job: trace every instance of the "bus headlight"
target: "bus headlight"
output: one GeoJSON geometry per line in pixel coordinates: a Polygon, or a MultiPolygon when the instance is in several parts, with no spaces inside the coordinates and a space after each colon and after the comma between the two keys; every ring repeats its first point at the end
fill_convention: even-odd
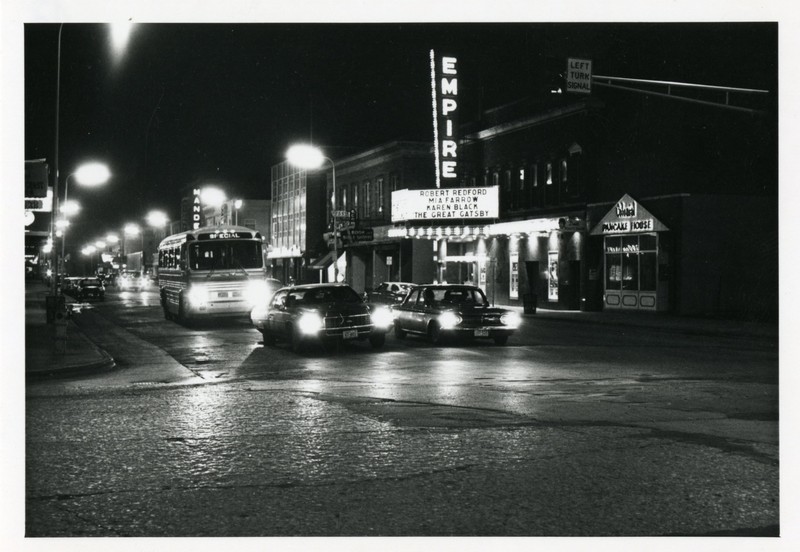
{"type": "Polygon", "coordinates": [[[438,316],[438,320],[441,328],[446,330],[447,329],[451,329],[462,322],[462,318],[455,313],[447,311],[438,316]]]}
{"type": "Polygon", "coordinates": [[[517,328],[520,326],[522,319],[519,313],[513,311],[502,315],[500,319],[501,323],[511,328],[517,328]]]}
{"type": "Polygon", "coordinates": [[[194,285],[189,288],[188,294],[188,298],[190,303],[194,305],[199,305],[207,303],[208,299],[208,291],[206,286],[202,285],[194,285]]]}
{"type": "Polygon", "coordinates": [[[298,321],[298,327],[301,333],[305,335],[311,335],[316,334],[323,328],[323,319],[316,313],[306,313],[301,316],[298,321]]]}
{"type": "Polygon", "coordinates": [[[371,318],[374,325],[379,328],[384,329],[388,328],[393,322],[393,317],[392,312],[387,308],[382,306],[378,306],[371,314],[371,318]]]}
{"type": "Polygon", "coordinates": [[[266,303],[268,298],[268,287],[266,282],[262,280],[250,280],[245,289],[245,298],[248,303],[252,305],[261,305],[266,303]]]}

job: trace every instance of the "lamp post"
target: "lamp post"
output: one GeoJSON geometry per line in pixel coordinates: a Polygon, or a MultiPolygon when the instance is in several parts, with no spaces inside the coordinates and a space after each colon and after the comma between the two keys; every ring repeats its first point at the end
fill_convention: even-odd
{"type": "Polygon", "coordinates": [[[309,169],[319,168],[325,160],[330,162],[332,169],[332,189],[333,195],[331,209],[332,223],[333,221],[334,253],[334,282],[339,283],[338,250],[338,232],[336,202],[337,198],[336,191],[336,183],[335,162],[330,158],[325,156],[320,149],[310,145],[304,144],[298,144],[290,147],[286,154],[287,159],[291,164],[300,168],[309,169]]]}
{"type": "MultiPolygon", "coordinates": [[[[124,244],[124,249],[126,256],[128,252],[127,241],[128,237],[134,237],[141,234],[140,227],[136,224],[130,223],[124,226],[124,232],[125,237],[124,244]]],[[[143,250],[143,237],[142,235],[141,247],[143,250]]]]}
{"type": "MultiPolygon", "coordinates": [[[[60,81],[63,22],[58,28],[57,49],[56,90],[55,107],[55,133],[53,162],[53,200],[51,222],[51,240],[55,245],[55,237],[56,231],[55,218],[59,205],[59,173],[60,97],[60,81]]],[[[52,265],[56,273],[51,283],[51,296],[60,295],[60,284],[58,280],[59,259],[58,258],[58,247],[53,247],[52,251],[53,261],[52,265]]],[[[124,25],[129,31],[121,34],[118,31],[119,27],[111,28],[115,35],[115,48],[120,54],[125,48],[130,32],[131,25],[124,25]]]]}
{"type": "MultiPolygon", "coordinates": [[[[79,185],[92,187],[101,185],[107,182],[111,175],[107,166],[101,163],[92,162],[82,165],[74,172],[68,175],[64,182],[64,200],[62,210],[66,219],[69,210],[75,212],[73,208],[67,207],[75,204],[69,202],[68,197],[69,180],[72,176],[79,185]]],[[[59,272],[63,273],[65,268],[63,265],[65,257],[66,229],[69,225],[68,221],[63,225],[62,232],[61,256],[60,260],[62,264],[59,268],[59,272]]]]}
{"type": "Polygon", "coordinates": [[[238,227],[238,214],[239,210],[242,206],[243,202],[241,199],[238,199],[234,200],[233,205],[235,212],[235,220],[234,224],[238,227]]]}

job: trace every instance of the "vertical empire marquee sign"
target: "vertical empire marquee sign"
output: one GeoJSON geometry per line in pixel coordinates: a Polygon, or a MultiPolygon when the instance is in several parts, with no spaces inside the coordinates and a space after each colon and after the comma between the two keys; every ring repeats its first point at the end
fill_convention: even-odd
{"type": "Polygon", "coordinates": [[[440,188],[442,179],[454,181],[457,177],[458,155],[458,81],[457,58],[452,56],[438,55],[431,49],[430,56],[434,143],[434,152],[436,168],[436,187],[440,188]]]}

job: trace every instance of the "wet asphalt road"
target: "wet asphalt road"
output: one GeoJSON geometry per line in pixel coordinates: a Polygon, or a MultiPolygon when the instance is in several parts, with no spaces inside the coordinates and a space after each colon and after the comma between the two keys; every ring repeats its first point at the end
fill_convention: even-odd
{"type": "Polygon", "coordinates": [[[80,326],[119,362],[114,372],[28,385],[26,405],[26,531],[28,536],[501,535],[773,535],[778,533],[778,356],[776,347],[763,342],[655,332],[651,329],[549,321],[528,316],[525,328],[504,347],[483,343],[436,348],[419,339],[389,339],[380,353],[359,342],[332,354],[316,350],[297,356],[284,345],[266,348],[245,319],[186,327],[163,319],[155,293],[119,293],[111,289],[107,301],[79,315],[80,326]]]}

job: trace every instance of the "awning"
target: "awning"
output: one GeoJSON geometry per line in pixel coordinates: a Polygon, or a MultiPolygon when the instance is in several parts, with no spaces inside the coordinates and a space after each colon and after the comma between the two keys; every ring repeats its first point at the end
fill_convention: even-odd
{"type": "Polygon", "coordinates": [[[332,264],[334,260],[334,251],[329,251],[328,253],[309,265],[307,269],[316,270],[323,270],[332,264]]]}

